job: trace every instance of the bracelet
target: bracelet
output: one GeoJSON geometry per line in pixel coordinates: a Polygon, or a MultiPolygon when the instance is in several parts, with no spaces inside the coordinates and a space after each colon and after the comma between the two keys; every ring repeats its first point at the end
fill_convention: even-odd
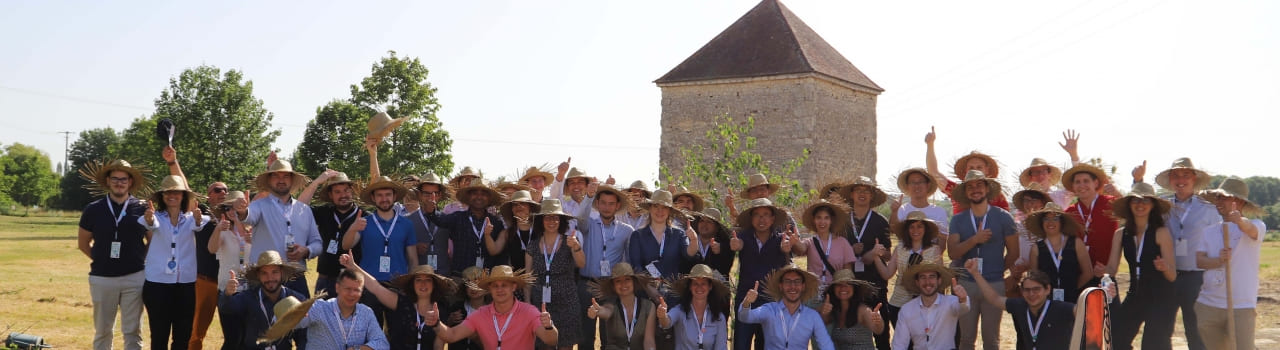
{"type": "Polygon", "coordinates": [[[547,326],[549,327],[544,327],[545,330],[553,330],[553,327],[551,326],[547,326]]]}
{"type": "Polygon", "coordinates": [[[575,252],[580,252],[583,250],[580,248],[576,248],[578,249],[575,249],[571,252],[577,253],[575,252]]]}

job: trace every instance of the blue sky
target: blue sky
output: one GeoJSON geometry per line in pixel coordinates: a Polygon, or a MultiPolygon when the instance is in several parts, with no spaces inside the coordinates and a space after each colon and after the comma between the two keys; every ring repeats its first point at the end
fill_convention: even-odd
{"type": "MultiPolygon", "coordinates": [[[[438,115],[455,140],[454,162],[478,167],[488,174],[511,174],[520,166],[558,162],[572,155],[575,164],[600,177],[613,173],[621,183],[656,178],[661,91],[651,82],[682,61],[758,2],[757,1],[656,1],[308,2],[304,4],[260,1],[122,3],[22,1],[0,3],[0,139],[0,143],[30,143],[62,160],[63,131],[127,126],[133,118],[147,114],[169,79],[186,68],[204,64],[243,71],[283,132],[275,147],[292,152],[317,107],[348,94],[348,86],[368,74],[370,65],[389,50],[419,58],[428,66],[442,106],[438,115]]],[[[939,129],[939,158],[944,164],[972,148],[990,151],[1008,168],[1021,168],[1037,155],[1064,164],[1066,156],[1056,144],[1067,127],[1082,132],[1081,156],[1102,157],[1126,170],[1145,159],[1155,173],[1179,156],[1189,156],[1213,173],[1280,176],[1280,166],[1255,152],[1267,148],[1280,104],[1280,2],[1222,1],[935,2],[790,0],[783,3],[886,91],[878,100],[879,180],[885,184],[899,169],[923,165],[923,136],[931,124],[939,129]]]]}

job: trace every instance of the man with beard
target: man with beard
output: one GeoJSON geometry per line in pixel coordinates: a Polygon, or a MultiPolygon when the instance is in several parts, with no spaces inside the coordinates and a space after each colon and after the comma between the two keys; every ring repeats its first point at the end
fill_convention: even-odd
{"type": "MultiPolygon", "coordinates": [[[[379,282],[389,282],[393,276],[403,275],[413,267],[418,265],[416,243],[416,235],[408,218],[396,214],[394,207],[396,200],[403,197],[407,191],[398,183],[384,176],[362,190],[361,200],[375,205],[376,211],[374,215],[364,216],[362,210],[357,210],[357,217],[342,240],[342,248],[351,249],[359,242],[362,257],[359,261],[359,265],[379,282]]],[[[371,293],[360,300],[372,309],[379,324],[384,324],[386,310],[371,293]]]]}
{"type": "MultiPolygon", "coordinates": [[[[789,215],[766,198],[760,198],[750,201],[744,211],[737,216],[736,224],[741,233],[735,231],[729,242],[731,251],[738,252],[739,273],[736,297],[736,307],[743,308],[760,307],[743,299],[748,292],[748,287],[766,279],[767,274],[774,270],[788,265],[792,258],[793,246],[800,243],[798,233],[793,232],[784,232],[782,222],[789,221],[789,215]]],[[[733,324],[734,349],[741,350],[751,349],[751,339],[755,338],[757,342],[755,349],[763,349],[764,332],[759,325],[746,323],[740,319],[733,324]]]]}
{"type": "Polygon", "coordinates": [[[457,192],[459,199],[466,201],[466,210],[445,214],[434,212],[426,213],[425,218],[433,224],[448,231],[453,245],[453,271],[460,271],[469,266],[485,268],[502,265],[505,256],[500,255],[492,256],[485,250],[484,236],[489,235],[495,239],[504,228],[503,220],[496,214],[490,212],[489,208],[502,202],[502,194],[487,186],[481,178],[469,180],[468,185],[459,188],[457,192]]]}
{"type": "MultiPolygon", "coordinates": [[[[192,333],[189,339],[188,348],[197,350],[202,349],[204,338],[212,321],[218,298],[218,279],[219,263],[214,254],[207,249],[210,240],[216,233],[216,225],[206,225],[195,233],[195,250],[197,277],[195,284],[195,306],[192,333]]],[[[221,182],[214,182],[207,187],[207,203],[198,204],[202,214],[212,218],[216,221],[221,219],[226,210],[215,210],[217,205],[224,201],[229,190],[228,186],[221,182]]],[[[177,158],[177,151],[172,146],[166,146],[162,153],[162,157],[168,166],[171,175],[181,176],[185,178],[177,158]]]]}
{"type": "MultiPolygon", "coordinates": [[[[336,281],[337,274],[341,268],[337,259],[341,254],[352,252],[341,247],[346,230],[350,227],[357,215],[357,206],[355,200],[355,183],[344,173],[329,169],[324,172],[303,191],[297,200],[309,203],[313,193],[317,193],[321,201],[326,203],[311,208],[321,238],[323,250],[319,255],[316,267],[317,273],[316,292],[327,291],[332,294],[336,281]]],[[[357,260],[361,257],[357,251],[353,253],[357,260]]]]}
{"type": "MultiPolygon", "coordinates": [[[[584,205],[575,213],[578,221],[578,233],[587,263],[586,267],[579,269],[580,275],[576,283],[579,299],[584,311],[591,305],[592,296],[588,291],[588,282],[597,279],[610,277],[614,265],[624,261],[633,227],[616,219],[617,212],[628,210],[630,202],[624,193],[610,186],[606,185],[591,189],[596,195],[585,199],[584,205]],[[593,208],[599,213],[599,218],[591,218],[590,214],[593,208]]],[[[584,313],[581,320],[584,327],[583,337],[578,345],[581,350],[593,347],[596,333],[596,319],[590,318],[584,313]]]]}
{"type": "Polygon", "coordinates": [[[970,309],[967,292],[963,286],[958,285],[951,270],[940,265],[929,263],[923,263],[911,266],[902,277],[903,284],[899,285],[917,296],[903,305],[896,325],[892,349],[897,350],[905,350],[911,348],[925,350],[946,350],[955,349],[955,339],[957,321],[961,315],[967,313],[970,309]],[[940,292],[953,285],[953,295],[944,295],[940,292]]]}
{"type": "Polygon", "coordinates": [[[436,273],[445,276],[451,276],[453,272],[449,249],[450,239],[450,232],[427,220],[427,215],[437,212],[440,202],[451,197],[452,193],[447,185],[433,173],[427,173],[412,191],[418,198],[419,210],[408,214],[410,221],[414,226],[417,243],[415,247],[419,263],[432,266],[436,273]]]}
{"type": "Polygon", "coordinates": [[[237,318],[243,327],[240,333],[242,342],[233,346],[242,349],[265,349],[286,350],[295,346],[300,349],[305,348],[307,343],[307,331],[296,332],[290,337],[260,346],[255,340],[275,323],[274,306],[277,302],[287,297],[307,299],[299,292],[281,284],[292,276],[301,275],[301,267],[294,263],[286,263],[276,251],[267,250],[258,256],[257,264],[246,271],[246,279],[255,282],[252,287],[242,292],[237,293],[240,281],[236,279],[233,271],[225,289],[225,293],[220,297],[219,304],[220,318],[237,318]]]}
{"type": "MultiPolygon", "coordinates": [[[[1075,316],[1074,312],[1075,304],[1070,302],[1053,300],[1049,298],[1052,288],[1049,276],[1040,270],[1032,270],[1022,277],[1019,288],[1021,297],[1006,298],[1001,291],[996,291],[982,279],[975,279],[986,302],[1008,312],[1011,316],[1017,335],[1017,349],[1069,349],[1075,316]]],[[[965,263],[965,267],[972,275],[977,273],[977,260],[970,260],[965,263]]]]}
{"type": "Polygon", "coordinates": [[[811,340],[815,342],[817,349],[834,349],[834,345],[818,312],[804,305],[803,302],[813,299],[817,295],[819,282],[816,276],[802,268],[794,265],[776,270],[767,277],[766,291],[775,301],[753,309],[749,306],[758,298],[759,281],[755,282],[754,287],[747,291],[737,315],[738,320],[743,322],[762,325],[765,330],[763,340],[765,347],[769,349],[807,349],[811,340]]]}
{"type": "MultiPolygon", "coordinates": [[[[928,172],[936,178],[938,183],[943,184],[943,193],[951,198],[953,214],[959,214],[962,210],[966,209],[963,198],[951,196],[957,183],[951,180],[939,170],[934,145],[936,138],[936,131],[931,126],[931,131],[926,135],[925,140],[927,146],[926,155],[926,165],[928,172]]],[[[975,150],[957,159],[954,165],[954,174],[963,181],[969,171],[976,170],[994,179],[998,178],[1000,167],[993,157],[984,153],[975,150]]],[[[987,204],[1009,211],[1009,204],[1002,194],[997,193],[987,204]]]]}
{"type": "MultiPolygon", "coordinates": [[[[308,204],[293,198],[292,193],[302,188],[308,180],[305,176],[294,171],[289,163],[283,160],[276,159],[270,163],[266,172],[259,174],[254,183],[259,191],[269,191],[269,195],[255,200],[251,204],[239,199],[234,206],[236,213],[243,222],[254,227],[253,242],[249,256],[256,256],[265,251],[272,250],[285,253],[288,261],[299,263],[305,272],[305,261],[319,255],[323,250],[321,239],[312,211],[308,204]]],[[[300,273],[285,283],[287,287],[309,297],[310,293],[305,274],[300,273]]]]}
{"type": "Polygon", "coordinates": [[[428,326],[433,326],[437,337],[445,342],[450,343],[476,336],[486,349],[514,349],[533,349],[535,336],[545,344],[555,346],[559,336],[544,303],[541,312],[531,304],[515,301],[514,294],[516,290],[523,289],[533,281],[533,276],[527,273],[516,274],[510,266],[500,265],[480,277],[474,286],[488,291],[493,300],[491,304],[481,307],[468,315],[462,323],[450,328],[443,322],[426,322],[428,326]]]}
{"type": "Polygon", "coordinates": [[[143,306],[142,293],[145,278],[143,270],[147,243],[150,239],[148,231],[138,220],[147,209],[147,204],[130,195],[144,186],[146,180],[141,169],[135,168],[124,160],[114,160],[96,169],[89,167],[82,174],[92,171],[93,180],[98,188],[107,194],[103,199],[95,201],[86,206],[80,219],[78,234],[78,249],[91,259],[89,283],[92,300],[95,333],[93,340],[95,349],[111,349],[114,323],[119,311],[125,349],[139,349],[143,346],[140,331],[143,306]]]}
{"type": "MultiPolygon", "coordinates": [[[[979,275],[963,276],[959,281],[967,289],[977,288],[975,278],[983,278],[997,290],[1004,290],[1004,272],[1008,267],[1012,267],[1019,256],[1018,239],[1014,219],[1008,211],[990,204],[1000,191],[1001,185],[978,170],[970,170],[963,181],[954,188],[951,197],[967,209],[952,217],[949,225],[952,231],[949,237],[948,252],[954,266],[960,267],[964,261],[977,258],[979,275]]],[[[961,317],[959,349],[973,349],[977,336],[979,317],[982,322],[983,348],[989,350],[999,349],[999,330],[1002,316],[999,308],[976,296],[975,305],[961,317]]]]}

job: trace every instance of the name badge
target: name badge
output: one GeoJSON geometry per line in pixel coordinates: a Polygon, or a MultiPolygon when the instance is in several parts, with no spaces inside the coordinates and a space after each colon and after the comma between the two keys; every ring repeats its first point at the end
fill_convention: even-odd
{"type": "Polygon", "coordinates": [[[119,259],[121,250],[121,242],[116,241],[111,243],[110,248],[110,259],[119,259]]]}
{"type": "Polygon", "coordinates": [[[484,262],[482,257],[476,257],[475,260],[475,266],[483,269],[484,265],[484,262]]]}
{"type": "Polygon", "coordinates": [[[389,256],[384,255],[379,258],[379,273],[390,273],[390,268],[391,260],[389,256]]]}
{"type": "Polygon", "coordinates": [[[437,257],[435,254],[431,254],[429,255],[428,255],[426,260],[428,265],[432,266],[433,269],[438,269],[439,267],[437,263],[437,257]]]}
{"type": "Polygon", "coordinates": [[[656,265],[656,261],[654,262],[649,263],[651,264],[646,265],[646,269],[652,277],[660,277],[661,275],[660,271],[656,265]]]}
{"type": "Polygon", "coordinates": [[[1064,301],[1065,296],[1064,293],[1064,289],[1059,288],[1055,288],[1053,289],[1052,290],[1052,299],[1056,301],[1064,301]]]}
{"type": "Polygon", "coordinates": [[[603,276],[608,276],[611,274],[611,270],[609,266],[609,264],[607,260],[604,260],[600,261],[600,275],[603,276]]]}
{"type": "MultiPolygon", "coordinates": [[[[973,258],[976,260],[977,270],[979,275],[983,274],[984,260],[985,259],[978,257],[980,258],[973,258]]],[[[976,275],[974,279],[978,278],[976,275]]]]}
{"type": "Polygon", "coordinates": [[[330,240],[328,247],[329,248],[325,251],[329,254],[333,254],[336,255],[338,251],[338,243],[336,239],[332,240],[330,240]]]}
{"type": "Polygon", "coordinates": [[[857,258],[854,263],[855,263],[854,270],[856,272],[864,272],[865,270],[865,265],[861,259],[857,258]]]}
{"type": "Polygon", "coordinates": [[[172,260],[168,261],[168,262],[166,266],[165,273],[167,275],[171,275],[176,274],[177,265],[176,261],[172,260]]]}
{"type": "Polygon", "coordinates": [[[292,235],[287,235],[285,239],[285,243],[288,248],[291,248],[297,243],[292,235]]]}
{"type": "Polygon", "coordinates": [[[542,303],[551,303],[551,287],[548,285],[542,287],[542,303]]]}
{"type": "Polygon", "coordinates": [[[1184,239],[1178,239],[1175,244],[1175,255],[1180,257],[1189,255],[1188,248],[1188,242],[1184,239]]]}

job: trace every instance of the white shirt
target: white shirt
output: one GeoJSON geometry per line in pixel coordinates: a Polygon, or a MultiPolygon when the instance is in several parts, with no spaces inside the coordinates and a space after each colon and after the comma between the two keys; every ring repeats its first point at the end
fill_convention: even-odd
{"type": "Polygon", "coordinates": [[[939,294],[934,303],[928,307],[923,307],[919,297],[914,298],[901,307],[892,342],[892,349],[899,350],[907,349],[910,344],[914,343],[914,349],[935,350],[952,349],[956,348],[954,340],[958,318],[963,314],[969,311],[969,299],[960,304],[957,296],[939,294]],[[926,328],[930,328],[928,334],[925,333],[926,328]]]}
{"type": "Polygon", "coordinates": [[[939,226],[939,230],[941,235],[940,239],[945,239],[949,234],[949,220],[948,211],[931,203],[928,206],[921,208],[914,207],[909,201],[902,204],[898,212],[898,221],[900,222],[906,219],[909,214],[914,211],[920,211],[924,213],[926,217],[933,221],[939,226]]]}
{"type": "Polygon", "coordinates": [[[168,212],[162,211],[155,213],[155,226],[147,226],[145,216],[140,216],[137,222],[152,232],[152,238],[148,247],[144,265],[145,277],[147,281],[160,283],[195,283],[197,269],[195,235],[204,225],[209,223],[209,217],[202,215],[202,225],[197,226],[194,219],[190,213],[182,213],[176,226],[172,225],[168,212]],[[167,273],[167,264],[172,260],[176,262],[176,270],[173,274],[167,273]]]}
{"type": "MultiPolygon", "coordinates": [[[[246,261],[255,262],[261,253],[268,250],[274,250],[287,260],[287,236],[292,234],[295,244],[308,247],[309,251],[308,259],[317,257],[323,250],[319,233],[310,206],[290,197],[288,203],[282,203],[276,196],[270,196],[253,201],[249,206],[245,223],[254,227],[254,232],[250,254],[246,256],[246,261]]],[[[305,272],[305,262],[300,262],[303,266],[305,272]]]]}
{"type": "MultiPolygon", "coordinates": [[[[244,243],[244,249],[248,250],[252,247],[248,242],[243,242],[239,235],[232,231],[229,230],[220,232],[217,238],[221,240],[220,246],[215,256],[219,261],[218,290],[223,291],[229,278],[228,271],[234,270],[238,273],[242,272],[243,265],[240,260],[241,249],[240,244],[244,243]]],[[[245,262],[251,264],[256,262],[256,258],[251,261],[246,251],[245,262]]],[[[206,247],[197,249],[205,249],[206,247]]]]}
{"type": "MultiPolygon", "coordinates": [[[[1261,248],[1261,239],[1266,231],[1265,225],[1260,219],[1249,220],[1258,230],[1259,239],[1252,239],[1245,235],[1235,223],[1227,223],[1229,230],[1229,239],[1233,250],[1230,262],[1231,266],[1233,308],[1240,309],[1255,308],[1259,284],[1259,268],[1261,248]]],[[[1223,267],[1205,271],[1201,290],[1197,302],[1213,307],[1223,309],[1227,307],[1226,296],[1225,271],[1223,267]]],[[[1223,245],[1220,225],[1214,225],[1206,228],[1203,234],[1203,242],[1199,251],[1204,252],[1211,258],[1218,258],[1223,245]]]]}

